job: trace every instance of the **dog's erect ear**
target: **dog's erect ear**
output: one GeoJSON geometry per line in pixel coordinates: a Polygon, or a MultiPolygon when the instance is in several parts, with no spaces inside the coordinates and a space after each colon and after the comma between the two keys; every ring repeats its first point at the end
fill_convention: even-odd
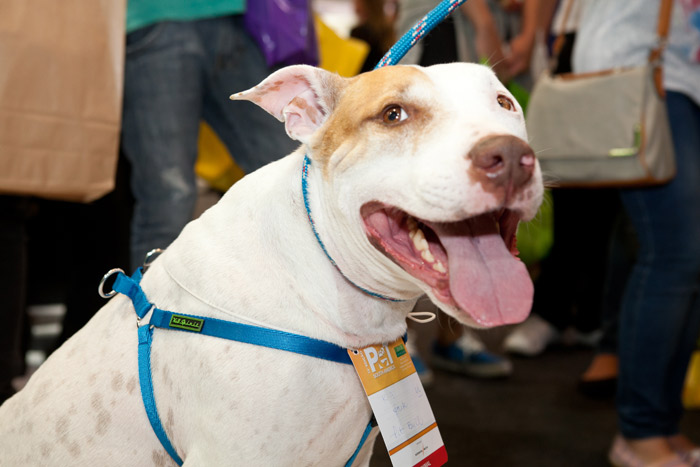
{"type": "Polygon", "coordinates": [[[346,80],[337,75],[321,69],[305,65],[294,65],[278,70],[252,89],[229,96],[233,100],[248,100],[258,105],[279,120],[284,122],[287,134],[292,138],[303,143],[308,143],[310,137],[323,123],[334,108],[341,92],[345,85],[346,80]]]}

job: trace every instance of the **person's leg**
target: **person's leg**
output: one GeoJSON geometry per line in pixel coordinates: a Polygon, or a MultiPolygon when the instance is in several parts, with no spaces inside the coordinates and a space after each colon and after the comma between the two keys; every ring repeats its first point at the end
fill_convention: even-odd
{"type": "Polygon", "coordinates": [[[576,322],[581,331],[589,332],[598,328],[600,324],[600,309],[607,257],[607,253],[614,219],[618,209],[618,194],[610,190],[560,190],[552,191],[554,207],[554,241],[552,250],[542,266],[541,276],[537,281],[533,306],[533,311],[560,330],[576,322]],[[571,308],[575,306],[579,315],[574,321],[571,308]],[[582,222],[587,226],[582,229],[582,222]]]}
{"type": "Polygon", "coordinates": [[[294,141],[287,136],[283,124],[256,105],[243,102],[234,102],[229,99],[230,95],[253,87],[265,79],[273,70],[269,69],[257,45],[244,28],[242,15],[230,16],[197,22],[197,29],[206,48],[206,86],[203,116],[225,145],[236,162],[245,173],[249,173],[292,152],[300,143],[294,141]]]}
{"type": "Polygon", "coordinates": [[[2,216],[0,223],[0,317],[2,321],[0,328],[0,405],[14,393],[11,383],[13,378],[20,375],[23,371],[24,361],[21,342],[26,303],[27,265],[27,242],[26,221],[28,214],[29,201],[23,197],[9,196],[0,196],[0,212],[2,216]]]}
{"type": "Polygon", "coordinates": [[[66,256],[70,261],[63,266],[67,276],[65,300],[66,310],[61,334],[53,346],[57,348],[84,326],[107,301],[100,297],[96,288],[104,274],[112,268],[120,268],[128,270],[130,260],[129,253],[129,228],[133,203],[129,188],[129,176],[127,163],[120,154],[116,178],[115,189],[100,199],[88,204],[63,203],[63,208],[58,212],[69,224],[65,237],[66,242],[58,246],[66,249],[66,256]]]}
{"type": "Polygon", "coordinates": [[[677,177],[667,185],[646,189],[622,190],[622,200],[637,233],[639,244],[639,254],[626,288],[621,312],[619,349],[620,365],[617,405],[620,431],[631,447],[640,455],[662,457],[671,450],[665,438],[677,435],[682,412],[681,393],[685,373],[700,324],[700,312],[696,300],[700,270],[700,217],[691,213],[700,200],[700,107],[682,94],[668,92],[667,99],[678,169],[677,177]]]}
{"type": "Polygon", "coordinates": [[[508,335],[504,341],[504,347],[508,352],[528,356],[536,356],[543,352],[549,344],[556,342],[567,327],[575,325],[578,331],[591,333],[600,327],[600,312],[606,260],[613,220],[619,204],[617,194],[609,190],[572,190],[554,189],[552,193],[554,218],[553,227],[554,243],[548,255],[542,262],[539,276],[535,282],[535,291],[531,316],[508,335]],[[582,222],[587,226],[582,228],[582,222]]]}
{"type": "Polygon", "coordinates": [[[601,323],[603,334],[597,349],[599,353],[617,354],[619,327],[619,317],[623,294],[635,260],[638,248],[636,237],[633,226],[623,209],[618,215],[613,230],[606,268],[606,280],[604,288],[601,315],[601,323]]]}
{"type": "Polygon", "coordinates": [[[618,215],[613,228],[606,267],[606,276],[603,294],[600,325],[602,333],[601,338],[596,347],[596,353],[591,362],[580,378],[578,385],[579,390],[586,395],[596,398],[612,398],[616,392],[619,369],[618,349],[619,317],[622,300],[622,295],[633,264],[637,248],[637,244],[633,229],[625,213],[621,211],[618,215]]]}
{"type": "Polygon", "coordinates": [[[127,36],[122,139],[122,148],[132,167],[131,186],[135,201],[131,235],[131,269],[140,266],[146,253],[154,248],[166,248],[192,218],[197,196],[194,169],[202,104],[203,56],[200,40],[190,22],[164,22],[134,31],[127,36]]]}

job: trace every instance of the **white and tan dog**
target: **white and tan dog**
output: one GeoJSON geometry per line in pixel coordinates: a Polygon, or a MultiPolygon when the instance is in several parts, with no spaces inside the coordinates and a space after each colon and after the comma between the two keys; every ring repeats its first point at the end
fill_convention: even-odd
{"type": "MultiPolygon", "coordinates": [[[[529,314],[533,290],[526,268],[513,254],[518,220],[533,218],[542,198],[541,173],[527,140],[522,110],[488,68],[465,63],[425,67],[392,66],[347,79],[309,66],[282,68],[255,88],[232,97],[253,101],[284,122],[288,135],[304,144],[296,152],[245,177],[199,219],[191,223],[146,272],[141,284],[150,301],[161,309],[283,329],[351,348],[392,341],[406,332],[406,316],[423,293],[442,309],[465,324],[484,327],[519,322],[529,314]],[[312,160],[308,172],[308,202],[319,237],[338,268],[327,259],[312,231],[302,195],[302,167],[305,154],[312,160]],[[359,288],[399,300],[389,301],[370,295],[359,288]]],[[[183,332],[155,330],[151,359],[156,403],[165,431],[186,466],[268,466],[301,465],[342,466],[352,456],[372,412],[353,367],[288,352],[183,332]]],[[[130,300],[120,294],[108,302],[84,328],[46,361],[23,390],[0,407],[0,466],[161,466],[174,464],[154,434],[145,412],[138,384],[136,316],[130,300]]],[[[358,456],[354,465],[368,465],[372,442],[358,456]]]]}

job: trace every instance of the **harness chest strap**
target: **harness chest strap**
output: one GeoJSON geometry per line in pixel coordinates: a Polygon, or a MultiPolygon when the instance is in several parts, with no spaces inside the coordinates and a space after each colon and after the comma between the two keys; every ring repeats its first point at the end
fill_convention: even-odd
{"type": "MultiPolygon", "coordinates": [[[[140,267],[130,278],[122,272],[118,274],[112,290],[128,296],[132,301],[137,316],[141,321],[152,309],[152,313],[149,324],[138,326],[138,358],[140,387],[143,401],[152,429],[167,452],[178,465],[182,466],[183,462],[169,440],[160,420],[155,401],[151,369],[151,352],[154,328],[160,328],[200,334],[292,352],[337,363],[353,365],[346,349],[335,344],[291,333],[211,318],[174,313],[157,308],[149,302],[139,283],[142,277],[142,271],[140,267]]],[[[358,446],[346,465],[348,467],[352,464],[368,437],[374,425],[373,417],[365,429],[358,446]]]]}

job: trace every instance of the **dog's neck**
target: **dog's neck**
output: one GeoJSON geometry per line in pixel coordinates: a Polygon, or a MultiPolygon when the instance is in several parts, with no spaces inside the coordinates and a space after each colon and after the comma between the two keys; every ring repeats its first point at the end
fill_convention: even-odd
{"type": "MultiPolygon", "coordinates": [[[[346,280],[325,256],[310,227],[301,192],[301,172],[303,152],[297,152],[244,178],[225,195],[219,203],[187,226],[181,235],[153,265],[144,279],[144,288],[152,301],[162,308],[175,305],[197,308],[170,311],[207,315],[238,321],[243,317],[256,322],[355,348],[396,338],[405,332],[405,317],[416,301],[391,302],[369,296],[346,280]],[[149,274],[175,283],[178,297],[171,293],[153,298],[149,291],[149,274]]],[[[319,201],[321,186],[319,182],[314,187],[309,202],[323,220],[330,218],[319,201]]],[[[332,228],[317,224],[320,235],[325,237],[332,228]]],[[[345,254],[340,256],[340,267],[350,264],[345,254]]],[[[339,253],[336,242],[327,242],[332,252],[339,253]]],[[[369,288],[367,281],[356,279],[369,288]]]]}

